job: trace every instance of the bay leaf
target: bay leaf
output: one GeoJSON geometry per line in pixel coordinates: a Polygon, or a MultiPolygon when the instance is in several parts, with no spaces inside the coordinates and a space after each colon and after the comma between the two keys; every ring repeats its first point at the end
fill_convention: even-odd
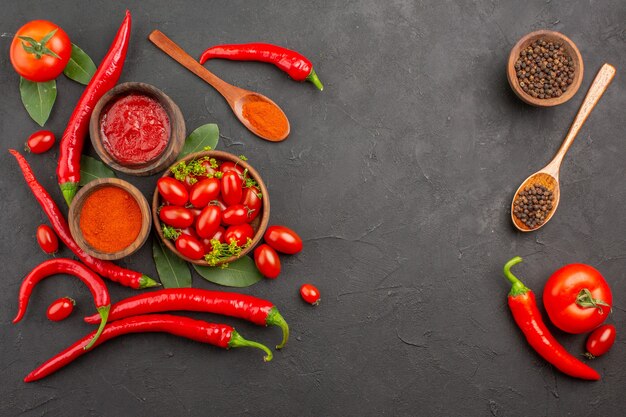
{"type": "Polygon", "coordinates": [[[204,266],[192,265],[201,277],[208,281],[219,285],[231,287],[248,287],[258,282],[263,279],[263,275],[258,270],[253,259],[246,255],[234,262],[230,263],[227,268],[204,266]]]}
{"type": "Polygon", "coordinates": [[[192,276],[186,261],[180,258],[171,251],[163,244],[158,236],[153,236],[153,256],[160,281],[164,288],[189,288],[192,284],[192,276]]]}
{"type": "Polygon", "coordinates": [[[20,80],[20,93],[23,104],[32,119],[43,127],[48,119],[56,99],[57,93],[56,84],[55,80],[44,82],[33,82],[21,77],[20,80]]]}
{"type": "Polygon", "coordinates": [[[86,185],[90,181],[101,178],[112,178],[116,176],[113,170],[108,167],[102,162],[96,159],[86,155],[81,155],[81,167],[80,171],[81,175],[79,185],[82,186],[86,185]]]}
{"type": "Polygon", "coordinates": [[[202,151],[207,147],[215,149],[219,140],[219,130],[217,124],[205,124],[195,129],[186,139],[183,148],[178,157],[180,159],[189,154],[202,151]]]}
{"type": "Polygon", "coordinates": [[[69,78],[81,84],[87,85],[90,81],[97,68],[93,61],[81,48],[74,44],[72,46],[71,57],[63,72],[69,78]]]}

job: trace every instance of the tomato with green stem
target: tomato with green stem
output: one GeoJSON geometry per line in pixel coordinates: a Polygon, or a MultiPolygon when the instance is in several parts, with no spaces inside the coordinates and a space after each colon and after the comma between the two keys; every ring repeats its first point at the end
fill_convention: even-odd
{"type": "Polygon", "coordinates": [[[226,225],[234,225],[241,224],[249,222],[248,210],[243,204],[237,204],[227,207],[222,214],[222,222],[226,225]]]}
{"type": "Polygon", "coordinates": [[[61,321],[67,318],[73,311],[74,307],[76,303],[75,300],[69,297],[63,297],[58,299],[51,303],[47,310],[47,316],[49,320],[54,321],[61,321]]]}
{"type": "Polygon", "coordinates": [[[225,243],[230,243],[234,240],[238,246],[243,246],[247,243],[248,239],[252,239],[254,235],[254,230],[249,224],[245,223],[243,224],[231,226],[227,228],[224,234],[225,243]]]}
{"type": "Polygon", "coordinates": [[[45,130],[41,130],[35,132],[28,137],[26,144],[26,151],[31,153],[38,154],[44,153],[51,149],[55,142],[55,135],[51,131],[45,130]]]}
{"type": "Polygon", "coordinates": [[[248,210],[248,222],[252,222],[259,214],[262,206],[262,196],[260,192],[256,187],[252,186],[247,188],[243,192],[242,203],[248,210]]]}
{"type": "Polygon", "coordinates": [[[590,334],[586,342],[586,351],[585,356],[591,359],[602,355],[608,352],[614,344],[616,337],[616,331],[615,326],[609,324],[598,327],[590,334]]]}
{"type": "Polygon", "coordinates": [[[300,289],[300,294],[304,301],[310,304],[314,305],[318,305],[320,302],[320,294],[318,289],[313,285],[308,283],[302,285],[300,289]]]}

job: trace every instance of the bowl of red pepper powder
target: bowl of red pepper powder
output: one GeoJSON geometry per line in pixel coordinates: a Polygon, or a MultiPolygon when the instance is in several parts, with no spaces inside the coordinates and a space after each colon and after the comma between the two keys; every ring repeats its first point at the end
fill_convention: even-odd
{"type": "Polygon", "coordinates": [[[69,209],[69,224],[71,233],[76,242],[85,252],[99,259],[110,260],[120,259],[137,251],[146,242],[151,226],[151,212],[148,202],[141,192],[131,184],[123,180],[115,178],[105,178],[91,181],[78,192],[69,209]]]}

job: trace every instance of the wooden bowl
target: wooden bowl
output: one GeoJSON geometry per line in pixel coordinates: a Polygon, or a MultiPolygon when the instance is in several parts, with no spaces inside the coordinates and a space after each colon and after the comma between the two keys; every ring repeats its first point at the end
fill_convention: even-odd
{"type": "Polygon", "coordinates": [[[579,88],[583,78],[584,68],[582,57],[574,42],[566,36],[558,32],[546,30],[539,30],[530,33],[521,38],[512,49],[510,53],[507,65],[507,76],[509,84],[517,96],[523,101],[528,104],[539,107],[549,107],[558,105],[564,103],[570,99],[575,95],[579,88]],[[567,54],[572,58],[575,69],[573,83],[568,87],[566,92],[559,97],[545,99],[535,98],[528,94],[520,87],[515,68],[515,64],[520,55],[521,51],[537,39],[544,39],[548,41],[557,42],[563,46],[567,54]]]}
{"type": "Polygon", "coordinates": [[[157,88],[148,84],[136,82],[127,82],[119,85],[110,90],[99,100],[94,109],[90,121],[90,136],[92,144],[100,158],[109,166],[114,169],[127,174],[141,176],[148,176],[163,170],[175,161],[184,144],[186,132],[184,118],[179,108],[167,95],[157,88]],[[170,121],[170,137],[168,145],[158,158],[141,165],[123,165],[116,161],[106,150],[102,142],[100,127],[101,118],[105,110],[118,99],[132,93],[145,95],[154,99],[165,109],[170,121]]]}
{"type": "MultiPolygon", "coordinates": [[[[206,156],[217,159],[218,163],[229,161],[236,163],[243,168],[248,170],[249,176],[256,181],[259,189],[262,194],[262,204],[261,213],[249,224],[253,227],[255,234],[250,245],[242,250],[238,257],[233,256],[216,264],[217,265],[233,262],[251,252],[254,248],[262,239],[269,222],[270,212],[270,203],[267,189],[258,172],[249,164],[236,156],[226,152],[218,151],[204,151],[191,154],[180,160],[183,161],[188,161],[206,156]]],[[[205,260],[193,260],[182,255],[176,248],[174,242],[164,237],[161,226],[161,222],[157,213],[161,203],[161,199],[157,188],[155,187],[152,203],[152,215],[156,230],[162,242],[173,252],[178,256],[188,262],[198,265],[205,266],[210,266],[205,260]]],[[[177,161],[164,173],[162,177],[171,176],[171,168],[181,161],[177,161]]]]}
{"type": "Polygon", "coordinates": [[[79,190],[72,202],[69,209],[69,225],[72,236],[78,245],[88,254],[99,259],[108,260],[118,260],[135,252],[146,242],[152,223],[152,218],[150,214],[150,207],[144,195],[135,187],[126,181],[116,178],[102,178],[90,182],[79,190]],[[94,248],[86,241],[80,228],[80,214],[84,203],[89,195],[93,192],[99,189],[108,186],[114,186],[122,189],[128,192],[137,202],[141,211],[142,225],[139,233],[134,242],[122,250],[110,253],[106,252],[102,252],[94,248]]]}

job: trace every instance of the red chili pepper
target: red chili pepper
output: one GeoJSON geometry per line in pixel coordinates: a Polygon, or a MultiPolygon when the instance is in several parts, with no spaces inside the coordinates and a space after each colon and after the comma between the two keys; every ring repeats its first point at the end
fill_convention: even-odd
{"type": "Polygon", "coordinates": [[[599,380],[600,376],[596,371],[579,360],[568,352],[551,334],[544,323],[536,303],[534,293],[509,271],[511,267],[523,261],[521,257],[515,257],[506,263],[504,267],[504,275],[511,282],[512,286],[508,296],[508,303],[514,318],[517,324],[524,334],[529,344],[546,360],[562,372],[573,377],[589,380],[599,380]]]}
{"type": "Polygon", "coordinates": [[[79,100],[71,116],[60,143],[60,150],[57,171],[58,182],[64,197],[69,206],[78,189],[80,178],[80,162],[84,141],[88,131],[91,114],[96,104],[103,95],[115,86],[121,74],[129,43],[131,28],[131,13],[127,10],[126,15],[109,50],[102,61],[79,100]]]}
{"type": "MultiPolygon", "coordinates": [[[[133,333],[162,332],[213,345],[223,348],[253,347],[263,350],[266,354],[264,361],[272,361],[272,352],[265,346],[257,342],[246,340],[230,326],[222,324],[214,324],[185,317],[170,315],[146,315],[144,316],[135,316],[114,322],[107,325],[94,347],[104,343],[109,340],[125,334],[133,333]]],[[[67,365],[87,352],[81,346],[92,337],[93,332],[66,349],[44,363],[26,376],[23,382],[32,382],[43,378],[53,373],[67,365]]]]}
{"type": "Polygon", "coordinates": [[[43,262],[32,270],[24,279],[20,288],[18,303],[18,312],[12,323],[17,323],[23,318],[27,308],[30,297],[34,288],[39,282],[48,277],[57,274],[70,274],[80,279],[90,290],[97,308],[100,319],[100,324],[98,330],[93,334],[91,339],[87,345],[83,345],[84,350],[91,348],[98,339],[105,327],[111,306],[109,294],[106,285],[100,277],[81,263],[70,259],[58,258],[43,262]]]}
{"type": "Polygon", "coordinates": [[[230,44],[213,46],[205,50],[201,56],[199,62],[203,65],[208,59],[218,58],[242,61],[259,61],[273,64],[287,74],[296,81],[302,82],[306,80],[311,82],[321,91],[324,87],[315,72],[312,64],[306,57],[295,51],[276,45],[265,43],[249,43],[247,44],[230,44]]]}
{"type": "Polygon", "coordinates": [[[78,246],[71,235],[68,224],[58,207],[46,190],[37,180],[34,175],[30,166],[23,156],[14,150],[10,149],[9,152],[16,158],[25,179],[32,192],[48,217],[53,228],[59,237],[67,247],[71,249],[80,259],[94,271],[100,275],[126,286],[136,289],[152,287],[160,285],[149,277],[138,272],[119,267],[113,263],[95,258],[89,255],[78,246]]]}
{"type": "MultiPolygon", "coordinates": [[[[286,344],[289,337],[289,329],[288,325],[278,310],[271,302],[248,295],[229,292],[214,291],[192,288],[180,288],[176,289],[164,289],[131,297],[113,304],[108,320],[112,321],[136,315],[172,311],[192,311],[219,314],[246,320],[258,325],[266,326],[273,325],[279,326],[283,333],[283,338],[277,349],[281,348],[286,344]]],[[[96,324],[101,320],[97,314],[85,318],[86,323],[96,324]]]]}

